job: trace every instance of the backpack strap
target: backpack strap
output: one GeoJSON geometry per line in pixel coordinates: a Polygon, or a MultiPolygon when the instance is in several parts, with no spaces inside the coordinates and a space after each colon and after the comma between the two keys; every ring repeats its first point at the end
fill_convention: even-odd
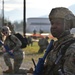
{"type": "MultiPolygon", "coordinates": [[[[75,43],[75,38],[69,41],[65,45],[63,45],[63,48],[61,49],[61,52],[60,55],[58,56],[59,61],[61,62],[62,65],[60,69],[62,74],[63,73],[64,74],[64,69],[63,69],[63,66],[65,61],[63,58],[67,50],[71,44],[75,43]],[[59,59],[60,56],[62,57],[59,59]],[[61,55],[62,55],[62,56],[61,55]]],[[[60,73],[58,69],[58,73],[60,73]]]]}
{"type": "Polygon", "coordinates": [[[12,41],[15,45],[16,43],[11,39],[11,35],[8,36],[10,37],[8,37],[10,41],[12,41]]]}
{"type": "Polygon", "coordinates": [[[75,38],[74,38],[70,40],[69,41],[62,45],[63,46],[61,50],[61,54],[64,56],[69,46],[73,43],[75,43],[75,38]]]}

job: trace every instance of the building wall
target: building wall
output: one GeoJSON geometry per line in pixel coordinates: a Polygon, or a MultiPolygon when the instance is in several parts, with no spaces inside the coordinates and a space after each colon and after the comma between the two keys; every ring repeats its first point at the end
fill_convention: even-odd
{"type": "Polygon", "coordinates": [[[45,32],[50,32],[50,22],[48,18],[29,18],[27,19],[26,32],[33,32],[35,29],[38,33],[41,29],[42,30],[45,32]]]}

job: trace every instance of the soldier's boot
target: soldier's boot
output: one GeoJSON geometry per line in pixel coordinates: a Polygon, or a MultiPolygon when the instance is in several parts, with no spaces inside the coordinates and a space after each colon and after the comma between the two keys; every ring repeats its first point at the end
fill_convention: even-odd
{"type": "Polygon", "coordinates": [[[12,67],[8,67],[8,70],[2,72],[5,73],[12,73],[13,72],[12,67]]]}
{"type": "Polygon", "coordinates": [[[33,73],[33,68],[32,67],[26,72],[29,73],[33,73]]]}
{"type": "Polygon", "coordinates": [[[43,53],[43,49],[39,49],[38,53],[43,53]]]}

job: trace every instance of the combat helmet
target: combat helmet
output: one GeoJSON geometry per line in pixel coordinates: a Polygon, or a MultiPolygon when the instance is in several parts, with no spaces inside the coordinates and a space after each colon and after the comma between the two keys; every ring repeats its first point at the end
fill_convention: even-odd
{"type": "Polygon", "coordinates": [[[11,32],[8,26],[3,26],[1,30],[1,32],[7,32],[8,30],[9,34],[11,32]]]}
{"type": "Polygon", "coordinates": [[[70,23],[70,29],[73,28],[75,28],[75,17],[73,13],[67,8],[63,7],[55,7],[57,8],[53,8],[51,11],[49,15],[49,19],[51,20],[53,18],[60,18],[64,19],[68,22],[70,23]]]}

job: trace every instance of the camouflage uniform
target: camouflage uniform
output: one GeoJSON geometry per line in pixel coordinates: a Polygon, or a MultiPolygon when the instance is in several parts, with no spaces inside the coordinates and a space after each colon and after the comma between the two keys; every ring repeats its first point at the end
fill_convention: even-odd
{"type": "MultiPolygon", "coordinates": [[[[23,60],[23,52],[22,49],[20,47],[21,46],[21,42],[14,35],[11,35],[11,37],[10,37],[14,42],[11,41],[10,40],[9,38],[6,38],[6,39],[4,43],[5,45],[8,45],[9,48],[10,48],[10,50],[14,50],[13,54],[14,54],[14,71],[17,72],[19,69],[22,63],[23,60]],[[14,42],[16,42],[14,43],[14,42]]],[[[7,66],[12,66],[12,63],[11,63],[10,58],[12,57],[7,52],[4,53],[4,60],[7,66]]]]}
{"type": "Polygon", "coordinates": [[[4,23],[4,26],[8,26],[10,28],[11,32],[11,34],[15,34],[14,25],[11,24],[11,22],[7,22],[9,23],[4,23]]]}
{"type": "MultiPolygon", "coordinates": [[[[75,73],[75,43],[74,43],[70,45],[66,51],[65,55],[64,56],[63,60],[65,60],[65,62],[60,61],[62,62],[61,63],[57,63],[59,64],[54,68],[53,73],[52,75],[59,75],[58,72],[58,71],[60,68],[62,64],[65,74],[66,75],[74,75],[75,73]],[[71,72],[72,72],[72,73],[71,74],[71,72]]],[[[51,75],[47,73],[49,72],[49,71],[52,65],[55,61],[57,57],[57,55],[58,55],[60,51],[58,50],[61,50],[61,47],[58,46],[64,42],[66,42],[69,38],[69,40],[73,38],[73,36],[72,35],[69,35],[65,36],[65,37],[60,39],[54,43],[54,47],[50,53],[48,54],[47,59],[45,64],[47,64],[47,66],[44,72],[46,72],[42,75],[51,75]]]]}
{"type": "MultiPolygon", "coordinates": [[[[20,66],[21,66],[23,60],[23,50],[21,49],[21,45],[22,45],[21,41],[16,36],[12,34],[6,37],[6,39],[4,40],[4,45],[7,45],[9,47],[10,50],[13,50],[13,55],[14,55],[14,58],[12,58],[12,56],[8,52],[4,52],[3,57],[4,57],[4,60],[7,66],[8,66],[8,68],[12,67],[14,73],[21,73],[21,74],[23,73],[26,74],[27,71],[25,70],[22,71],[22,70],[20,70],[20,66]],[[14,60],[14,64],[11,62],[10,58],[12,58],[14,60]],[[15,65],[13,66],[13,65],[15,65]],[[12,65],[13,64],[13,65],[12,65]]],[[[4,73],[10,73],[5,71],[5,70],[4,73]]],[[[3,28],[8,29],[6,27],[3,28]]],[[[5,31],[5,30],[4,30],[5,31]]]]}
{"type": "Polygon", "coordinates": [[[41,38],[38,43],[38,44],[40,48],[38,52],[39,53],[41,53],[47,48],[48,44],[48,40],[45,38],[41,38]]]}
{"type": "Polygon", "coordinates": [[[75,17],[71,11],[70,12],[67,8],[61,7],[56,8],[52,9],[52,10],[49,15],[49,18],[54,24],[55,20],[54,23],[53,20],[58,18],[64,20],[63,23],[64,21],[63,25],[63,29],[64,31],[60,34],[59,38],[55,37],[57,38],[57,42],[56,40],[54,44],[53,46],[54,46],[50,53],[48,55],[46,60],[45,65],[44,73],[41,75],[75,75],[75,41],[69,45],[65,52],[65,53],[61,59],[58,63],[54,68],[52,71],[53,72],[49,74],[49,72],[51,68],[58,56],[59,56],[60,52],[62,53],[61,50],[63,46],[62,44],[63,42],[65,47],[66,42],[65,44],[64,42],[65,42],[69,40],[71,41],[73,40],[70,40],[74,38],[75,39],[72,34],[70,32],[71,29],[74,28],[75,28],[75,17]],[[61,69],[61,72],[64,74],[59,74],[59,70],[61,69]]]}
{"type": "Polygon", "coordinates": [[[30,35],[27,39],[28,41],[28,45],[32,44],[31,45],[32,47],[33,43],[32,38],[30,35]]]}
{"type": "Polygon", "coordinates": [[[8,24],[9,29],[10,27],[11,33],[11,34],[15,34],[14,25],[10,24],[8,24]]]}

